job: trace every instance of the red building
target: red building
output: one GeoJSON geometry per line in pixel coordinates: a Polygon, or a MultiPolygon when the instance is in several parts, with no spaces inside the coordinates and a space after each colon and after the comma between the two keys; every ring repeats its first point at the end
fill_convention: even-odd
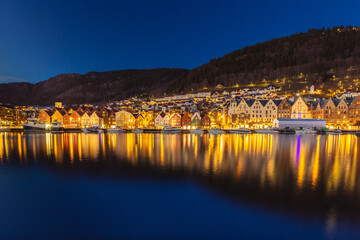
{"type": "Polygon", "coordinates": [[[70,116],[70,121],[69,126],[72,127],[80,127],[81,123],[81,118],[80,114],[76,111],[73,111],[71,115],[70,116]]]}
{"type": "Polygon", "coordinates": [[[206,113],[203,117],[202,115],[201,122],[201,128],[205,129],[209,129],[211,126],[211,122],[210,118],[206,113]]]}
{"type": "Polygon", "coordinates": [[[70,119],[70,115],[66,113],[63,115],[63,121],[64,127],[69,127],[71,123],[70,119]]]}
{"type": "Polygon", "coordinates": [[[49,124],[51,123],[51,111],[47,110],[41,110],[38,116],[38,121],[42,123],[49,124]]]}
{"type": "Polygon", "coordinates": [[[185,112],[181,118],[181,127],[184,129],[190,129],[191,127],[191,118],[187,112],[185,112]]]}
{"type": "Polygon", "coordinates": [[[116,126],[116,116],[114,112],[111,112],[108,117],[108,125],[109,127],[114,126],[116,126]]]}
{"type": "Polygon", "coordinates": [[[170,126],[175,127],[181,127],[181,116],[177,113],[173,113],[170,117],[170,126]]]}

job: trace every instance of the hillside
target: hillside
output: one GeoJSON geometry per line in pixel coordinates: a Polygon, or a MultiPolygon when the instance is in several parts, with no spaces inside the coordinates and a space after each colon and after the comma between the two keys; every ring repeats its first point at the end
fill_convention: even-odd
{"type": "Polygon", "coordinates": [[[50,105],[57,101],[62,101],[65,103],[77,104],[84,103],[99,103],[114,100],[118,100],[145,93],[159,94],[163,93],[168,85],[172,80],[188,70],[180,69],[152,69],[150,70],[128,70],[101,72],[90,72],[83,75],[75,73],[69,74],[62,74],[41,82],[35,84],[27,83],[16,83],[0,84],[0,102],[5,103],[11,103],[17,105],[50,105]]]}
{"type": "Polygon", "coordinates": [[[270,84],[281,86],[284,92],[291,93],[306,89],[312,85],[326,93],[339,89],[350,89],[359,90],[360,68],[360,28],[348,26],[323,29],[311,29],[305,33],[300,33],[285,37],[264,42],[235,51],[219,58],[213,59],[208,63],[191,70],[175,69],[128,70],[101,72],[90,72],[83,75],[75,73],[71,74],[62,74],[36,84],[24,83],[18,83],[0,84],[0,103],[47,105],[52,104],[57,100],[72,104],[81,103],[98,103],[122,99],[136,95],[163,96],[163,93],[178,93],[190,91],[198,91],[203,89],[214,90],[220,87],[243,87],[266,86],[270,84]]]}
{"type": "Polygon", "coordinates": [[[198,90],[204,87],[211,88],[221,85],[226,87],[237,86],[249,86],[258,85],[262,83],[267,84],[274,84],[283,86],[283,90],[296,91],[313,84],[318,88],[322,88],[325,92],[329,89],[346,88],[357,88],[357,81],[353,79],[360,79],[360,28],[356,27],[335,27],[321,30],[311,29],[305,33],[301,33],[261,43],[238,50],[217,59],[211,59],[209,63],[203,65],[183,74],[177,78],[173,84],[169,86],[168,91],[173,92],[185,91],[191,89],[198,90]]]}

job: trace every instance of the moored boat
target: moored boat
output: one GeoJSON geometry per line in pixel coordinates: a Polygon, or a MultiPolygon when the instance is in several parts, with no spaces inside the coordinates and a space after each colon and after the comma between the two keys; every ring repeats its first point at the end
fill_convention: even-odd
{"type": "Polygon", "coordinates": [[[165,126],[163,130],[162,129],[162,133],[181,133],[181,129],[169,126],[165,126]]]}
{"type": "Polygon", "coordinates": [[[317,131],[312,129],[298,129],[300,130],[295,130],[295,134],[299,135],[306,134],[313,134],[317,133],[317,131]]]}
{"type": "Polygon", "coordinates": [[[222,134],[226,132],[222,130],[219,128],[211,128],[213,129],[209,129],[208,132],[208,133],[213,134],[222,134]]]}
{"type": "Polygon", "coordinates": [[[227,130],[230,132],[228,133],[235,134],[250,134],[252,133],[251,130],[247,129],[238,128],[240,129],[231,129],[227,130]]]}
{"type": "Polygon", "coordinates": [[[55,121],[51,124],[47,124],[43,123],[37,121],[37,118],[27,118],[28,122],[26,123],[21,124],[25,132],[26,131],[38,131],[57,132],[63,132],[64,129],[62,124],[55,121]]]}
{"type": "Polygon", "coordinates": [[[143,133],[143,130],[141,129],[134,129],[130,131],[133,133],[143,133]]]}
{"type": "Polygon", "coordinates": [[[116,128],[111,128],[107,129],[107,132],[110,133],[123,133],[123,129],[119,127],[114,127],[116,128]]]}
{"type": "Polygon", "coordinates": [[[255,130],[256,133],[265,134],[278,134],[279,132],[279,130],[275,128],[265,128],[263,129],[259,129],[255,130]]]}
{"type": "Polygon", "coordinates": [[[100,133],[101,131],[102,130],[98,127],[96,126],[92,126],[94,127],[84,128],[81,130],[85,133],[100,133]]]}
{"type": "Polygon", "coordinates": [[[342,131],[338,129],[333,129],[335,130],[324,130],[325,133],[329,135],[339,135],[344,133],[342,131]]]}
{"type": "Polygon", "coordinates": [[[203,134],[204,132],[202,129],[198,128],[196,129],[192,129],[188,131],[192,134],[203,134]]]}

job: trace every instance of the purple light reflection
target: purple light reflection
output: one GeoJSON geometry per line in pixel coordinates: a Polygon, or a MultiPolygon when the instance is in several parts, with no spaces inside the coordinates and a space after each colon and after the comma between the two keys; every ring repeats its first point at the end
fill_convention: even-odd
{"type": "Polygon", "coordinates": [[[296,164],[297,166],[299,162],[300,150],[300,135],[298,135],[297,138],[297,142],[296,157],[296,164]]]}

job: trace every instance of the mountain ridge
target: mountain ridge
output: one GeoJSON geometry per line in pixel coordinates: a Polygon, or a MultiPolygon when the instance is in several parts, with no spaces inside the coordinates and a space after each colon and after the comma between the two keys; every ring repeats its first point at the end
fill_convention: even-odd
{"type": "Polygon", "coordinates": [[[157,69],[139,69],[98,72],[93,71],[83,74],[76,73],[60,74],[56,76],[34,84],[26,82],[8,83],[0,84],[0,102],[5,103],[10,103],[16,105],[51,105],[56,101],[62,101],[69,104],[100,103],[122,99],[136,95],[140,95],[147,91],[158,95],[167,86],[165,83],[172,80],[180,74],[188,70],[184,69],[170,68],[159,68],[157,69]]]}
{"type": "MultiPolygon", "coordinates": [[[[346,76],[350,77],[359,77],[360,73],[360,27],[344,27],[339,27],[316,29],[310,29],[305,33],[298,33],[285,37],[274,39],[236,50],[219,58],[211,59],[209,63],[204,64],[181,75],[175,80],[174,84],[167,89],[170,93],[177,89],[184,91],[191,89],[198,89],[202,87],[214,87],[220,84],[229,87],[236,85],[241,85],[258,84],[262,82],[266,82],[270,84],[280,84],[284,86],[286,90],[295,91],[294,87],[299,89],[305,86],[297,84],[306,80],[306,84],[320,86],[326,82],[327,87],[334,89],[336,84],[334,84],[330,81],[333,75],[337,75],[344,80],[346,76]],[[346,70],[351,68],[351,72],[346,70]]],[[[351,87],[348,83],[345,87],[351,87]]],[[[329,90],[324,88],[325,91],[329,90]]]]}
{"type": "Polygon", "coordinates": [[[100,103],[128,98],[134,96],[162,96],[166,93],[171,94],[198,91],[205,89],[214,90],[218,87],[233,88],[273,84],[281,87],[283,93],[294,93],[306,89],[312,85],[326,93],[349,88],[358,91],[360,86],[360,27],[344,26],[324,29],[310,29],[305,33],[300,33],[259,43],[236,50],[221,57],[212,59],[207,63],[190,70],[174,68],[138,69],[98,72],[60,74],[47,80],[33,84],[29,83],[14,83],[0,84],[0,102],[18,105],[49,105],[58,100],[69,104],[90,103],[100,103]]]}

